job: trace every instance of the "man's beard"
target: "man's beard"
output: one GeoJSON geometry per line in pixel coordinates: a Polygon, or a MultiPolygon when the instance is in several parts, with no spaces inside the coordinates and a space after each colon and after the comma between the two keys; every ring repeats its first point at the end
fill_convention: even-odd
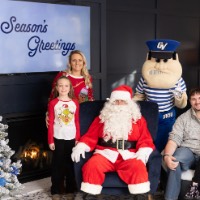
{"type": "Polygon", "coordinates": [[[124,105],[114,105],[109,102],[105,105],[105,106],[101,112],[100,116],[101,122],[104,122],[104,132],[103,136],[105,141],[107,141],[111,139],[114,143],[117,139],[121,139],[128,140],[128,136],[131,130],[132,130],[132,126],[133,122],[138,120],[141,116],[138,106],[134,103],[135,105],[130,104],[124,105]],[[138,119],[134,120],[134,117],[138,119]]]}
{"type": "Polygon", "coordinates": [[[200,109],[194,108],[193,109],[197,115],[197,113],[200,113],[200,109]]]}

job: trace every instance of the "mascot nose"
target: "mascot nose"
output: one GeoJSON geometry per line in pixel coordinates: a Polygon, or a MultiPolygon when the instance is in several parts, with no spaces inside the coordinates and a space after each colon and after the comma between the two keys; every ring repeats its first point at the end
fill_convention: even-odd
{"type": "Polygon", "coordinates": [[[161,70],[166,68],[166,65],[164,61],[162,60],[164,59],[160,59],[159,62],[156,62],[155,67],[157,70],[161,70]]]}

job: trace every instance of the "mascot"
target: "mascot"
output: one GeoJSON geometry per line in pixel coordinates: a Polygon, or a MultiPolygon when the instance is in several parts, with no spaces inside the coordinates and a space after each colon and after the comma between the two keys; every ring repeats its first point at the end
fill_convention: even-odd
{"type": "Polygon", "coordinates": [[[175,111],[175,107],[182,108],[186,107],[187,103],[186,85],[182,77],[182,67],[179,61],[178,55],[176,52],[177,47],[181,44],[177,41],[173,40],[159,39],[161,40],[151,40],[146,42],[149,49],[146,60],[143,65],[142,70],[142,76],[139,81],[136,87],[136,92],[134,100],[139,101],[143,100],[155,102],[158,104],[159,110],[159,123],[158,127],[157,138],[155,142],[156,148],[161,152],[164,148],[167,142],[169,133],[171,130],[176,118],[175,111]]]}

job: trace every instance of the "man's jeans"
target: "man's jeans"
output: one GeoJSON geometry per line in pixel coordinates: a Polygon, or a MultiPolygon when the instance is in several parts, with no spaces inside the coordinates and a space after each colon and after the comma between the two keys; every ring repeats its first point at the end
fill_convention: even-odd
{"type": "Polygon", "coordinates": [[[165,200],[177,200],[180,192],[181,186],[181,175],[182,171],[185,171],[189,169],[194,164],[196,159],[196,155],[188,148],[182,147],[178,148],[177,148],[173,156],[174,156],[179,163],[179,164],[176,169],[177,170],[172,170],[168,169],[168,179],[165,194],[165,200]]]}

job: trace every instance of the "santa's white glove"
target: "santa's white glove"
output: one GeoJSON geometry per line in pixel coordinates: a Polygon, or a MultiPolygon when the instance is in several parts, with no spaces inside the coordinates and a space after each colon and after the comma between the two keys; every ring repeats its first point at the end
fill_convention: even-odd
{"type": "Polygon", "coordinates": [[[78,143],[72,150],[72,154],[71,155],[72,161],[78,163],[76,162],[80,162],[80,156],[82,156],[82,158],[85,158],[85,152],[88,152],[89,151],[89,147],[84,143],[80,143],[82,142],[78,143]]]}
{"type": "Polygon", "coordinates": [[[152,148],[146,147],[142,147],[144,148],[140,148],[136,153],[136,159],[139,160],[140,160],[146,165],[147,162],[151,153],[153,150],[152,148]]]}

